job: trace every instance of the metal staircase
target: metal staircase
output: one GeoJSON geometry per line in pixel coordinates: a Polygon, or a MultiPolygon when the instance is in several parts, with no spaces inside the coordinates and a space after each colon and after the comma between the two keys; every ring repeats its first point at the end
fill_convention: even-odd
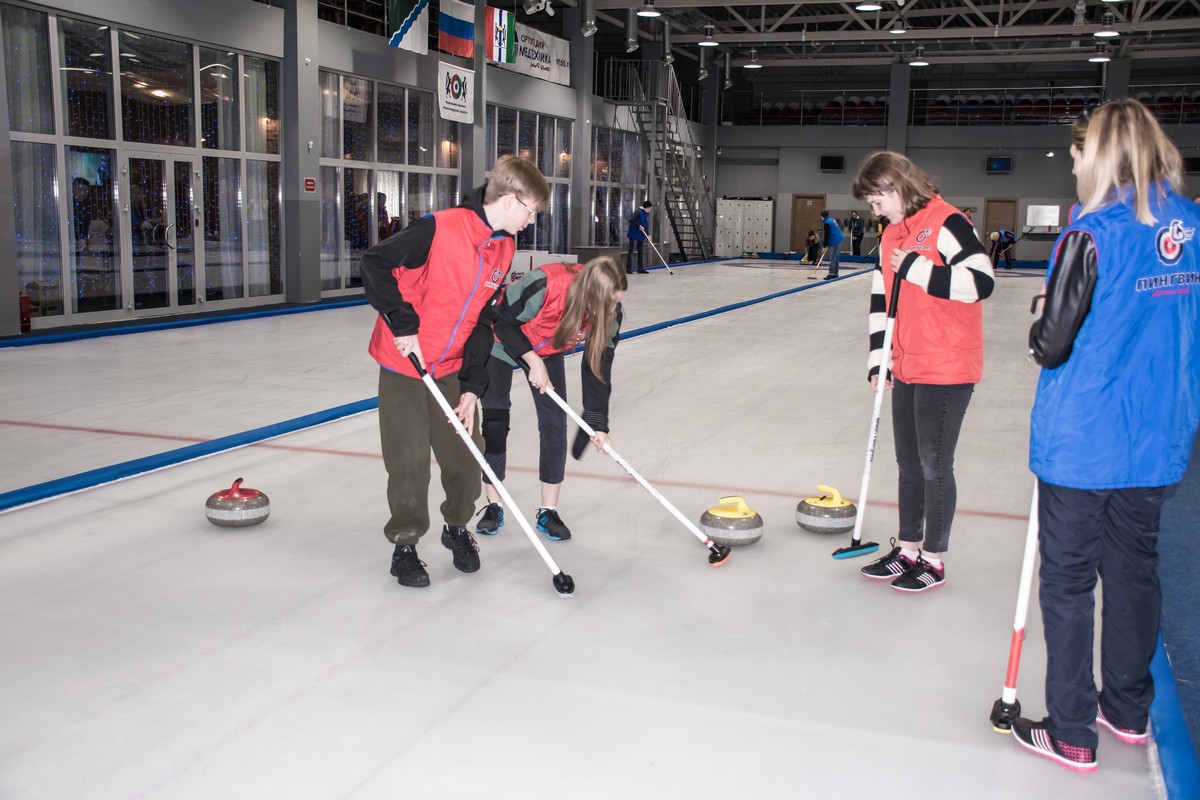
{"type": "Polygon", "coordinates": [[[628,107],[633,119],[649,144],[653,178],[674,239],[673,253],[680,260],[704,260],[713,256],[715,235],[715,200],[701,168],[700,148],[692,135],[677,77],[672,67],[658,61],[610,61],[605,64],[604,98],[618,105],[628,107]]]}

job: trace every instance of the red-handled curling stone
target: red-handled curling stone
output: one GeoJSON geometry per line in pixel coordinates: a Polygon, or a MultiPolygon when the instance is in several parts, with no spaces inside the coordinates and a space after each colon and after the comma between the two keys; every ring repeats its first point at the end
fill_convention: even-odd
{"type": "Polygon", "coordinates": [[[243,478],[238,477],[233,483],[230,489],[217,492],[210,496],[206,503],[206,516],[211,523],[223,527],[247,527],[259,524],[266,520],[270,512],[270,504],[267,495],[258,490],[242,486],[243,478]]]}

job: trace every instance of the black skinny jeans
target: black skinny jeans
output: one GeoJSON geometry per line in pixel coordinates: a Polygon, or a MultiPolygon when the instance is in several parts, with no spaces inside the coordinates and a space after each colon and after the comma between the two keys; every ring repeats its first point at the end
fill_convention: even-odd
{"type": "MultiPolygon", "coordinates": [[[[521,373],[521,379],[531,389],[538,421],[540,450],[539,461],[539,481],[548,484],[560,484],[564,481],[567,446],[567,414],[548,396],[533,388],[521,373]]],[[[511,406],[511,391],[514,374],[513,367],[497,357],[488,360],[489,385],[481,401],[483,410],[509,410],[511,406]]],[[[566,397],[564,354],[555,354],[543,358],[551,384],[557,394],[565,401],[566,397]]],[[[501,482],[506,478],[506,445],[494,453],[495,445],[490,442],[484,457],[501,482]]],[[[484,476],[484,483],[491,482],[484,476]]]]}
{"type": "Polygon", "coordinates": [[[895,380],[893,387],[892,405],[895,447],[899,471],[899,539],[909,547],[924,545],[922,549],[932,553],[946,552],[957,501],[956,484],[953,469],[954,455],[963,419],[973,391],[973,384],[944,385],[908,384],[895,380]]]}

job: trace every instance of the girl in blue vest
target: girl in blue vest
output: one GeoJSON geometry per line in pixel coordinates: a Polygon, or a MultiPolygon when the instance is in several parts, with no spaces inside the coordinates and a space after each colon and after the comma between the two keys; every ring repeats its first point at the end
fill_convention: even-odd
{"type": "MultiPolygon", "coordinates": [[[[611,391],[611,369],[622,317],[621,303],[629,283],[614,259],[601,256],[584,264],[550,264],[541,266],[508,287],[496,310],[495,341],[488,364],[489,385],[482,399],[485,457],[498,478],[504,481],[513,371],[519,357],[528,368],[528,377],[538,420],[540,446],[539,465],[541,504],[535,515],[537,528],[553,540],[570,540],[572,534],[557,512],[557,505],[565,470],[567,421],[565,412],[544,393],[549,387],[566,400],[564,355],[582,343],[581,373],[584,411],[582,416],[597,433],[592,443],[600,450],[608,440],[608,408],[611,391]]],[[[476,526],[476,533],[495,535],[504,523],[500,495],[484,476],[488,502],[476,526]]]]}
{"type": "Polygon", "coordinates": [[[1039,595],[1047,653],[1045,696],[1049,715],[1039,722],[1019,717],[1012,726],[1017,744],[1081,773],[1097,769],[1098,725],[1129,745],[1146,743],[1148,712],[1154,690],[1149,668],[1159,629],[1160,601],[1156,546],[1165,488],[1183,478],[1200,417],[1200,243],[1200,207],[1180,196],[1181,156],[1154,118],[1137,100],[1127,99],[1100,106],[1091,112],[1082,149],[1072,146],[1080,207],[1054,246],[1044,294],[1036,300],[1040,315],[1030,330],[1030,353],[1042,368],[1031,418],[1030,469],[1038,476],[1039,595]],[[1099,575],[1104,581],[1100,670],[1104,689],[1098,693],[1093,676],[1094,591],[1099,575]]]}

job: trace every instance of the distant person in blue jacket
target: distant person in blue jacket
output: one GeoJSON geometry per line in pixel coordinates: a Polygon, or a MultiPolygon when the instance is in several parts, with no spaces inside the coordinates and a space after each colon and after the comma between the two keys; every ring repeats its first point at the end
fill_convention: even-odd
{"type": "Polygon", "coordinates": [[[1161,609],[1156,542],[1166,489],[1184,476],[1200,418],[1200,250],[1200,207],[1180,195],[1182,157],[1150,112],[1132,98],[1100,105],[1092,112],[1082,151],[1075,155],[1079,212],[1054,244],[1044,294],[1034,301],[1041,314],[1029,332],[1030,354],[1042,367],[1031,418],[1030,467],[1038,479],[1039,595],[1047,655],[1045,694],[1048,716],[1039,722],[1018,717],[1011,726],[1017,744],[1080,773],[1097,769],[1098,726],[1129,745],[1146,744],[1149,707],[1155,693],[1149,665],[1156,646],[1161,609]],[[1104,691],[1097,692],[1093,662],[1095,587],[1103,577],[1099,671],[1104,691]]]}
{"type": "Polygon", "coordinates": [[[828,210],[821,210],[823,226],[823,245],[826,249],[830,257],[828,273],[823,278],[827,280],[838,277],[839,267],[840,246],[845,237],[838,222],[830,216],[828,210]]]}
{"type": "Polygon", "coordinates": [[[1012,230],[1001,229],[990,234],[991,246],[991,257],[993,269],[997,268],[1000,255],[1004,256],[1006,264],[1005,269],[1012,269],[1012,249],[1018,237],[1012,230]]]}
{"type": "Polygon", "coordinates": [[[648,238],[650,225],[649,210],[654,206],[651,201],[645,200],[639,209],[630,216],[627,233],[628,243],[628,250],[626,266],[626,273],[632,274],[634,270],[634,254],[636,249],[637,261],[637,272],[644,274],[648,273],[644,266],[644,257],[645,243],[648,238]]]}

